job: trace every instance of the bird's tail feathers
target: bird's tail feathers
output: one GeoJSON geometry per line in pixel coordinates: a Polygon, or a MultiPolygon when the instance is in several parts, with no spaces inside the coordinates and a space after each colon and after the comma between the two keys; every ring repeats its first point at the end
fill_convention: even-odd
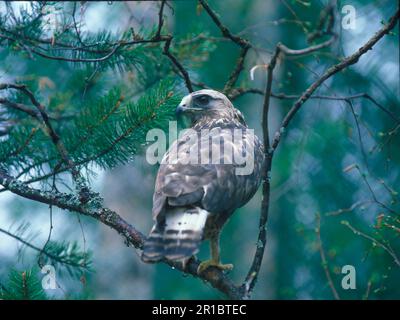
{"type": "Polygon", "coordinates": [[[185,207],[178,207],[165,212],[165,222],[163,226],[156,224],[152,229],[143,247],[142,260],[145,262],[156,262],[165,259],[184,262],[199,251],[200,243],[203,237],[203,232],[209,212],[198,207],[191,208],[185,207]]]}

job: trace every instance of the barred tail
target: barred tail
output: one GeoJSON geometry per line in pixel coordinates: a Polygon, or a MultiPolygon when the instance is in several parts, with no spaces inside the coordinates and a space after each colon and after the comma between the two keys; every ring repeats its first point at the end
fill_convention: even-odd
{"type": "Polygon", "coordinates": [[[198,207],[193,208],[179,207],[165,213],[165,223],[163,227],[156,223],[152,229],[143,247],[142,260],[149,263],[159,261],[165,258],[169,260],[181,261],[185,261],[198,252],[200,243],[202,239],[205,225],[209,212],[198,207]]]}
{"type": "Polygon", "coordinates": [[[158,224],[154,225],[149,235],[144,244],[143,249],[142,255],[141,257],[142,261],[149,263],[161,261],[163,257],[164,248],[164,244],[163,235],[160,231],[157,225],[158,224]]]}

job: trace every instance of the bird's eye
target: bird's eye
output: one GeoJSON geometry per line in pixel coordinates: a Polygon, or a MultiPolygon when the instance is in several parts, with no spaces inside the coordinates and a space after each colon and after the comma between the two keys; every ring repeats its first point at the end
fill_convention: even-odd
{"type": "Polygon", "coordinates": [[[200,104],[205,105],[209,103],[209,97],[205,95],[198,97],[198,99],[197,99],[200,104]]]}

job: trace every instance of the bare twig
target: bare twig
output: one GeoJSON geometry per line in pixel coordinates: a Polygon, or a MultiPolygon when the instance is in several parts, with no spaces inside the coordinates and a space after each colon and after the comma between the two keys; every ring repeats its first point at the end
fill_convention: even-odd
{"type": "Polygon", "coordinates": [[[235,66],[224,87],[223,92],[227,94],[230,92],[237,81],[244,67],[244,64],[245,58],[250,47],[246,46],[242,48],[235,66]]]}
{"type": "Polygon", "coordinates": [[[248,52],[251,47],[251,45],[249,41],[237,35],[234,35],[221,21],[215,12],[213,11],[205,0],[199,0],[199,2],[220,30],[222,34],[225,38],[229,39],[240,47],[241,47],[241,51],[232,72],[227,81],[224,87],[223,92],[229,94],[239,77],[243,69],[244,64],[246,56],[248,52]]]}
{"type": "Polygon", "coordinates": [[[227,38],[228,38],[241,47],[244,48],[249,46],[249,42],[239,36],[233,34],[221,21],[215,12],[213,11],[205,0],[199,0],[200,3],[212,19],[216,25],[221,31],[222,35],[227,38]]]}
{"type": "Polygon", "coordinates": [[[159,12],[158,17],[158,26],[157,31],[155,37],[155,38],[159,38],[161,37],[161,33],[164,22],[163,16],[163,12],[166,1],[167,0],[162,0],[161,3],[159,12]]]}
{"type": "Polygon", "coordinates": [[[371,38],[360,48],[354,53],[341,61],[341,62],[331,67],[318,79],[305,91],[295,103],[286,115],[283,120],[278,131],[276,133],[274,139],[272,143],[272,148],[275,150],[279,143],[281,138],[281,134],[287,127],[295,115],[306,101],[311,97],[315,90],[329,78],[335,74],[339,72],[353,64],[357,62],[362,55],[371,50],[374,45],[385,35],[389,33],[395,26],[399,17],[399,10],[389,20],[389,22],[383,27],[371,38]]]}
{"type": "Polygon", "coordinates": [[[262,123],[265,161],[263,169],[263,194],[261,206],[261,211],[259,225],[259,232],[256,250],[252,264],[248,272],[242,287],[244,297],[248,297],[255,286],[261,266],[265,250],[266,242],[266,226],[268,218],[270,203],[270,179],[273,153],[270,150],[269,125],[268,118],[270,106],[270,101],[273,77],[273,71],[276,65],[280,51],[278,46],[268,66],[267,84],[264,97],[262,123]]]}
{"type": "Polygon", "coordinates": [[[322,49],[329,46],[336,40],[336,36],[334,35],[328,40],[322,43],[316,45],[310,46],[306,48],[297,50],[291,49],[282,44],[278,44],[279,47],[281,51],[288,55],[296,56],[301,55],[306,55],[322,49]]]}
{"type": "Polygon", "coordinates": [[[337,0],[333,0],[328,3],[328,4],[322,11],[319,18],[316,30],[308,35],[307,39],[309,43],[322,36],[328,34],[332,34],[332,29],[334,25],[334,17],[335,19],[334,13],[336,5],[337,0]]]}
{"type": "MultiPolygon", "coordinates": [[[[367,93],[360,93],[347,96],[342,96],[314,95],[314,94],[309,97],[309,99],[335,100],[342,101],[348,101],[350,100],[364,98],[368,100],[385,113],[397,123],[400,124],[400,118],[395,115],[395,114],[378,102],[372,97],[367,93]]],[[[235,88],[228,97],[233,100],[246,94],[253,94],[264,95],[264,91],[260,89],[256,88],[235,88]]],[[[271,97],[282,100],[294,100],[299,99],[302,95],[291,95],[283,93],[271,93],[271,97]]]]}
{"type": "Polygon", "coordinates": [[[376,202],[372,200],[364,200],[362,201],[358,201],[352,204],[350,207],[344,208],[339,209],[335,211],[328,212],[324,215],[329,216],[334,216],[349,212],[351,212],[357,208],[366,204],[370,204],[376,202]]]}
{"type": "Polygon", "coordinates": [[[362,179],[367,187],[371,195],[372,199],[373,203],[374,202],[383,208],[396,215],[398,215],[398,213],[394,210],[378,199],[371,185],[368,180],[367,175],[362,172],[358,164],[352,164],[343,170],[344,172],[348,172],[353,169],[356,169],[362,179]]]}
{"type": "Polygon", "coordinates": [[[99,58],[69,58],[61,56],[53,56],[49,54],[46,54],[35,49],[31,47],[30,46],[29,51],[41,57],[48,59],[62,61],[78,63],[94,63],[103,62],[107,60],[112,57],[121,46],[121,44],[118,44],[114,45],[110,52],[103,56],[99,58]]]}
{"type": "Polygon", "coordinates": [[[78,3],[74,2],[73,7],[73,11],[71,15],[73,20],[73,24],[76,34],[77,37],[79,41],[83,46],[85,45],[82,40],[81,36],[80,31],[77,24],[75,15],[76,13],[76,8],[77,4],[78,3]]]}
{"type": "Polygon", "coordinates": [[[320,228],[321,228],[320,220],[320,216],[321,215],[317,214],[316,219],[317,225],[315,230],[317,237],[318,244],[318,248],[320,253],[322,264],[328,283],[331,289],[333,295],[336,300],[340,300],[340,296],[339,296],[332,279],[329,269],[322,243],[321,236],[320,228]]]}
{"type": "Polygon", "coordinates": [[[353,102],[350,100],[346,100],[346,102],[350,108],[352,116],[353,116],[355,123],[356,128],[357,130],[357,134],[360,146],[360,148],[363,160],[364,160],[364,164],[368,172],[370,172],[368,160],[365,150],[365,147],[363,141],[360,127],[357,114],[356,113],[354,109],[353,102]]]}
{"type": "Polygon", "coordinates": [[[172,37],[171,35],[165,43],[164,47],[163,54],[166,55],[177,68],[180,72],[185,82],[185,84],[189,92],[194,92],[193,87],[190,79],[189,74],[182,65],[170,51],[170,46],[172,41],[172,37]]]}
{"type": "Polygon", "coordinates": [[[363,297],[361,298],[364,300],[368,300],[369,298],[369,297],[371,290],[372,286],[372,282],[370,279],[367,284],[367,288],[365,293],[363,297]]]}
{"type": "MultiPolygon", "coordinates": [[[[48,244],[50,243],[52,234],[54,228],[53,223],[53,206],[51,203],[49,206],[49,229],[48,236],[45,242],[39,255],[38,262],[39,266],[42,267],[42,256],[48,244]]],[[[53,174],[52,188],[51,191],[58,191],[56,187],[56,179],[55,181],[56,176],[57,175],[53,174]]],[[[85,261],[86,259],[86,251],[84,252],[85,256],[85,261]]]]}
{"type": "Polygon", "coordinates": [[[37,113],[37,112],[25,105],[20,103],[16,103],[4,98],[0,98],[0,104],[5,106],[16,110],[21,111],[33,117],[36,117],[37,113]]]}
{"type": "Polygon", "coordinates": [[[360,231],[354,227],[347,221],[342,221],[342,224],[349,228],[353,233],[362,237],[372,242],[373,245],[376,246],[380,247],[390,255],[393,259],[396,265],[400,267],[400,260],[399,258],[393,250],[388,246],[379,241],[371,236],[364,233],[360,231]]]}

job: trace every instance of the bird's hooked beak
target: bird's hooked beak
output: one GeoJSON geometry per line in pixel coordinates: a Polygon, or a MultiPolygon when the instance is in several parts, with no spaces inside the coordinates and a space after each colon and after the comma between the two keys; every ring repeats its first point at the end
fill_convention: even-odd
{"type": "Polygon", "coordinates": [[[176,109],[176,111],[175,112],[177,117],[182,115],[188,112],[198,111],[202,110],[200,108],[196,108],[192,106],[192,96],[190,95],[188,95],[184,97],[181,102],[176,109]]]}
{"type": "Polygon", "coordinates": [[[176,109],[176,111],[175,112],[177,117],[180,116],[191,107],[191,101],[192,99],[190,95],[188,95],[184,97],[181,102],[176,109]]]}
{"type": "Polygon", "coordinates": [[[179,105],[178,106],[175,111],[176,116],[178,117],[182,115],[185,110],[184,106],[181,106],[181,104],[179,105]]]}

